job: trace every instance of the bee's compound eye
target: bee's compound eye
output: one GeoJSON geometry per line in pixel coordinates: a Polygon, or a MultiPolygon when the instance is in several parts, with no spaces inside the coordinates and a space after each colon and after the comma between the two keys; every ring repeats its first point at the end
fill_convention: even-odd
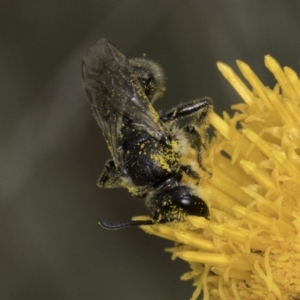
{"type": "Polygon", "coordinates": [[[185,196],[178,198],[176,202],[177,205],[190,215],[200,216],[207,217],[209,216],[209,210],[207,205],[202,199],[197,196],[193,195],[185,195],[185,196]]]}

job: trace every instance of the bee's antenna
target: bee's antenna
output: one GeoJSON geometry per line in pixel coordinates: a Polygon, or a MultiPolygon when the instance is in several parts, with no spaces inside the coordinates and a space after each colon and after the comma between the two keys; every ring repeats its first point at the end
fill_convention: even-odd
{"type": "Polygon", "coordinates": [[[155,224],[153,220],[129,220],[127,221],[115,223],[111,223],[106,221],[102,221],[98,223],[104,228],[110,230],[115,230],[124,228],[132,226],[151,225],[155,224]]]}

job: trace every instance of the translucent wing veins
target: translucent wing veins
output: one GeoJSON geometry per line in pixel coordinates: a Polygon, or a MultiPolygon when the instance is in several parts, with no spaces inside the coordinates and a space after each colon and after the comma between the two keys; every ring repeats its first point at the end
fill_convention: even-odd
{"type": "Polygon", "coordinates": [[[118,150],[118,139],[124,119],[126,118],[133,122],[138,126],[144,127],[149,133],[159,140],[166,135],[167,129],[160,120],[159,116],[144,93],[140,84],[134,74],[133,69],[126,57],[114,46],[105,39],[100,39],[90,49],[87,55],[84,56],[82,70],[83,84],[95,118],[101,128],[110,150],[114,161],[117,167],[122,163],[121,154],[118,150]]]}

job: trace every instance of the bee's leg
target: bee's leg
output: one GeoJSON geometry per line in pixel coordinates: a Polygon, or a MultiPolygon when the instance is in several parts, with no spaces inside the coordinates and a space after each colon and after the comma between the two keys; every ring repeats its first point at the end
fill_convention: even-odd
{"type": "Polygon", "coordinates": [[[203,143],[203,139],[199,133],[193,125],[188,125],[183,128],[184,132],[188,139],[190,143],[191,147],[195,149],[197,153],[197,158],[199,165],[202,169],[206,171],[202,164],[202,151],[203,147],[205,150],[205,144],[203,143]]]}
{"type": "Polygon", "coordinates": [[[189,177],[193,178],[196,182],[196,184],[197,186],[200,180],[200,178],[199,174],[192,169],[191,166],[187,165],[180,165],[181,170],[186,173],[189,177]]]}
{"type": "Polygon", "coordinates": [[[119,173],[116,168],[114,163],[113,160],[109,160],[105,165],[105,167],[102,173],[99,178],[98,183],[97,181],[97,186],[103,188],[115,188],[120,187],[119,182],[120,177],[119,173]]]}
{"type": "Polygon", "coordinates": [[[202,128],[200,129],[205,129],[205,123],[207,115],[211,111],[212,107],[212,99],[207,97],[203,98],[192,101],[177,108],[168,113],[161,116],[161,120],[165,123],[175,121],[181,118],[189,117],[193,117],[192,122],[183,128],[183,132],[184,132],[189,141],[191,146],[197,151],[197,157],[199,165],[205,172],[207,170],[202,166],[201,157],[201,153],[204,146],[204,142],[205,136],[202,136],[196,128],[197,127],[202,128]]]}
{"type": "Polygon", "coordinates": [[[191,147],[195,149],[197,154],[197,160],[199,165],[201,169],[208,173],[209,175],[213,175],[203,166],[202,161],[202,156],[203,148],[205,151],[205,144],[203,141],[203,139],[199,133],[193,125],[188,125],[183,128],[183,129],[190,143],[191,147]]]}
{"type": "Polygon", "coordinates": [[[212,99],[207,97],[204,98],[195,100],[187,103],[161,116],[160,117],[161,121],[165,123],[175,121],[182,118],[196,116],[196,121],[197,125],[201,125],[205,120],[209,112],[212,108],[212,99]]]}

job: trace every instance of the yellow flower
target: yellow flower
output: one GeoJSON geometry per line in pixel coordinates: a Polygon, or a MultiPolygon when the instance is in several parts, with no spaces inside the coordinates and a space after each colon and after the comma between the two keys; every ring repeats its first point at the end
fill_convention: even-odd
{"type": "MultiPolygon", "coordinates": [[[[273,89],[265,87],[248,65],[237,60],[238,67],[252,88],[249,88],[225,63],[218,63],[219,70],[242,98],[245,103],[232,106],[236,112],[232,118],[225,112],[222,118],[212,112],[210,116],[210,122],[215,129],[215,137],[209,142],[203,155],[203,164],[209,172],[199,169],[201,180],[198,192],[210,207],[210,220],[198,217],[189,216],[186,223],[145,226],[141,226],[144,231],[176,242],[176,247],[167,250],[173,253],[173,258],[181,258],[190,264],[192,271],[182,276],[182,280],[193,279],[196,289],[191,299],[196,300],[202,291],[205,299],[238,299],[242,300],[277,299],[295,300],[300,298],[300,158],[300,82],[296,73],[288,67],[283,68],[270,56],[265,56],[265,65],[273,74],[278,82],[273,89]]],[[[192,159],[195,154],[191,152],[191,157],[184,159],[192,159]]]]}

